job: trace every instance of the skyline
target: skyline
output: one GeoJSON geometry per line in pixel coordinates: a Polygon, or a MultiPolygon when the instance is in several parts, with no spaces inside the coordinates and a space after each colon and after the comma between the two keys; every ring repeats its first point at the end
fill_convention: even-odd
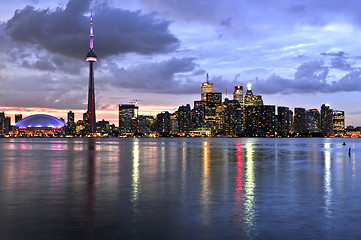
{"type": "Polygon", "coordinates": [[[12,116],[17,113],[46,113],[63,118],[69,110],[74,111],[78,120],[86,110],[88,69],[84,61],[84,53],[87,47],[90,10],[94,9],[97,54],[102,58],[95,67],[96,77],[97,118],[117,122],[117,106],[139,98],[140,114],[154,115],[162,111],[173,111],[181,105],[200,99],[200,86],[205,80],[205,73],[209,71],[215,91],[224,93],[238,84],[246,88],[248,83],[252,83],[255,94],[262,94],[265,104],[289,107],[318,108],[324,103],[330,104],[333,109],[340,109],[346,112],[347,125],[361,125],[361,112],[356,100],[360,95],[360,41],[361,37],[360,20],[356,0],[345,3],[330,1],[327,6],[318,1],[307,1],[288,3],[279,2],[271,6],[268,2],[258,1],[245,5],[236,1],[223,2],[214,0],[207,6],[189,1],[172,1],[173,5],[166,1],[158,0],[151,3],[141,0],[130,3],[117,3],[110,1],[50,1],[48,6],[36,1],[3,1],[0,13],[0,38],[3,43],[1,47],[0,80],[3,84],[0,93],[0,110],[12,116]],[[261,12],[268,7],[267,14],[261,12]]]}

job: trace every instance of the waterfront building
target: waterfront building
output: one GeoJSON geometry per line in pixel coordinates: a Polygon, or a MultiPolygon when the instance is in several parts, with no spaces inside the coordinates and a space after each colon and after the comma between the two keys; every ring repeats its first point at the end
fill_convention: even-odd
{"type": "Polygon", "coordinates": [[[298,134],[306,134],[308,133],[307,128],[307,121],[306,110],[303,108],[295,108],[294,111],[294,132],[298,134]]]}
{"type": "Polygon", "coordinates": [[[178,134],[179,128],[178,118],[177,113],[172,113],[174,114],[170,114],[170,130],[172,134],[178,134]]]}
{"type": "Polygon", "coordinates": [[[160,113],[159,113],[156,118],[156,131],[159,136],[169,136],[170,130],[170,114],[168,111],[164,111],[160,113]]]}
{"type": "Polygon", "coordinates": [[[239,135],[243,133],[244,131],[243,125],[244,125],[244,110],[243,91],[243,86],[237,85],[234,90],[233,95],[233,100],[239,101],[240,107],[237,114],[238,115],[237,124],[237,135],[239,135]]]}
{"type": "Polygon", "coordinates": [[[109,133],[110,131],[110,126],[109,121],[105,121],[104,119],[102,120],[97,122],[96,126],[97,130],[97,132],[105,134],[103,133],[109,133]]]}
{"type": "Polygon", "coordinates": [[[144,135],[149,135],[154,131],[153,127],[154,121],[154,117],[152,116],[143,115],[139,115],[137,118],[138,122],[138,127],[137,132],[144,135]]]}
{"type": "Polygon", "coordinates": [[[201,99],[202,101],[206,101],[207,97],[207,93],[212,93],[213,91],[213,82],[212,84],[209,80],[209,76],[207,72],[206,77],[206,82],[203,82],[201,85],[201,99]]]}
{"type": "Polygon", "coordinates": [[[60,134],[62,130],[62,128],[66,126],[65,122],[59,119],[49,115],[41,114],[35,114],[37,115],[32,115],[25,118],[19,121],[14,125],[15,131],[17,135],[21,135],[25,136],[27,135],[36,136],[53,135],[60,134]]]}
{"type": "Polygon", "coordinates": [[[191,127],[191,111],[190,106],[191,105],[187,104],[179,107],[176,113],[177,114],[178,126],[178,132],[180,133],[187,134],[189,131],[191,127]]]}
{"type": "Polygon", "coordinates": [[[340,134],[345,132],[345,116],[344,111],[334,110],[333,113],[333,131],[340,134]]]}
{"type": "Polygon", "coordinates": [[[130,135],[134,134],[136,128],[133,118],[137,119],[138,115],[138,109],[139,107],[133,104],[119,104],[119,131],[121,135],[130,135]]]}
{"type": "Polygon", "coordinates": [[[11,132],[11,117],[5,117],[4,122],[4,134],[7,135],[11,132]]]}
{"type": "Polygon", "coordinates": [[[194,130],[204,127],[205,115],[205,111],[206,101],[194,101],[194,107],[191,112],[192,122],[192,129],[194,130]]]}
{"type": "Polygon", "coordinates": [[[207,93],[206,103],[205,110],[205,121],[211,125],[216,131],[219,129],[220,121],[221,117],[220,116],[222,104],[222,93],[216,92],[212,92],[214,93],[207,93]]]}
{"type": "Polygon", "coordinates": [[[16,123],[21,120],[22,120],[22,114],[15,114],[15,123],[16,123]]]}
{"type": "Polygon", "coordinates": [[[86,61],[89,62],[89,80],[88,101],[88,108],[87,112],[89,116],[87,120],[89,125],[88,129],[89,133],[95,133],[96,131],[96,123],[95,102],[95,97],[94,78],[94,74],[93,65],[97,60],[97,56],[94,51],[93,44],[93,35],[94,37],[93,30],[93,22],[92,15],[91,13],[90,30],[90,49],[86,57],[86,61]]]}
{"type": "Polygon", "coordinates": [[[245,107],[245,135],[253,137],[267,137],[274,136],[276,127],[275,126],[275,106],[271,105],[259,105],[257,106],[249,106],[245,107]]]}
{"type": "Polygon", "coordinates": [[[288,107],[279,106],[278,108],[277,106],[277,132],[278,136],[286,136],[290,134],[292,127],[292,120],[291,122],[292,116],[289,115],[292,114],[292,110],[291,112],[288,107]]]}
{"type": "Polygon", "coordinates": [[[71,111],[69,111],[67,115],[67,132],[70,134],[75,134],[76,128],[75,120],[74,115],[75,114],[71,111]]]}
{"type": "Polygon", "coordinates": [[[223,133],[227,136],[236,136],[240,134],[242,129],[239,129],[239,126],[243,126],[242,119],[243,121],[241,105],[239,101],[237,100],[228,100],[228,98],[226,98],[224,104],[223,103],[222,118],[222,125],[223,133]]]}
{"type": "Polygon", "coordinates": [[[307,117],[308,131],[311,132],[320,132],[320,111],[319,113],[318,109],[310,109],[306,111],[307,117]]]}
{"type": "Polygon", "coordinates": [[[320,124],[320,114],[318,110],[316,109],[310,109],[306,111],[306,118],[307,132],[310,133],[316,133],[320,132],[319,128],[320,124]]]}
{"type": "Polygon", "coordinates": [[[88,111],[84,113],[83,114],[83,122],[84,128],[82,134],[86,134],[91,133],[91,124],[90,117],[91,117],[89,112],[88,111]]]}
{"type": "Polygon", "coordinates": [[[240,104],[242,108],[243,106],[243,86],[238,85],[236,86],[235,87],[233,94],[233,100],[237,100],[240,104]]]}
{"type": "Polygon", "coordinates": [[[323,134],[327,136],[333,134],[333,111],[334,110],[330,109],[330,106],[326,104],[323,104],[321,107],[321,118],[320,129],[323,134]]]}
{"type": "Polygon", "coordinates": [[[258,106],[263,105],[262,95],[254,95],[251,88],[251,84],[248,84],[247,86],[248,88],[244,98],[244,107],[251,106],[258,106]]]}
{"type": "Polygon", "coordinates": [[[0,113],[0,135],[3,134],[4,134],[5,126],[5,114],[2,110],[0,113]]]}

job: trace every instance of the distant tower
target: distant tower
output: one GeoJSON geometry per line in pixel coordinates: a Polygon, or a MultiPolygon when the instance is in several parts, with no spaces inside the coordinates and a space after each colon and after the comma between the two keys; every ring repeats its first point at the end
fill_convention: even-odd
{"type": "Polygon", "coordinates": [[[201,88],[201,99],[202,101],[206,101],[207,99],[207,93],[212,93],[213,91],[213,83],[209,82],[209,76],[207,72],[207,81],[202,83],[201,88]]]}
{"type": "Polygon", "coordinates": [[[94,34],[93,33],[93,28],[92,13],[91,11],[90,31],[90,49],[86,57],[86,61],[89,62],[90,66],[89,71],[89,82],[88,103],[88,108],[89,120],[90,130],[93,134],[96,130],[96,124],[95,103],[94,82],[94,78],[93,63],[97,61],[97,57],[94,51],[93,44],[93,38],[94,34]]]}
{"type": "Polygon", "coordinates": [[[236,88],[235,89],[233,93],[233,100],[237,100],[241,105],[243,108],[243,86],[238,85],[234,87],[236,88]]]}

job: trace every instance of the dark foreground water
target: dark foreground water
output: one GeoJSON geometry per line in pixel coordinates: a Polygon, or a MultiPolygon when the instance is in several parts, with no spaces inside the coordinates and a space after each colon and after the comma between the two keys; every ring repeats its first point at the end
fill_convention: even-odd
{"type": "Polygon", "coordinates": [[[217,139],[213,138],[189,139],[185,138],[135,139],[0,139],[0,239],[211,239],[361,239],[361,139],[217,139]],[[352,148],[351,156],[348,155],[348,147],[352,148]],[[342,146],[344,140],[348,145],[342,146]]]}

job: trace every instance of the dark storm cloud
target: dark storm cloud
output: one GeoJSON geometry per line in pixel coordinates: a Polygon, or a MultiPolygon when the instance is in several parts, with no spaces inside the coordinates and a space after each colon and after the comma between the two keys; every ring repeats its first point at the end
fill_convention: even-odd
{"type": "MultiPolygon", "coordinates": [[[[89,29],[89,17],[82,14],[88,14],[91,2],[90,0],[70,0],[65,8],[59,7],[55,9],[36,9],[32,6],[28,6],[23,9],[16,11],[14,15],[6,24],[6,33],[14,40],[27,46],[36,46],[43,48],[52,53],[57,53],[66,56],[79,59],[84,59],[89,47],[89,40],[87,37],[89,29]]],[[[99,57],[104,58],[108,56],[131,52],[146,54],[164,53],[173,51],[178,47],[179,43],[178,39],[170,33],[169,28],[170,22],[157,18],[155,14],[143,14],[139,11],[134,12],[111,7],[103,3],[94,2],[94,14],[95,50],[100,52],[99,57]]]]}
{"type": "Polygon", "coordinates": [[[196,66],[195,58],[172,58],[168,60],[159,62],[144,62],[137,65],[133,65],[126,69],[122,68],[118,68],[115,64],[110,67],[113,74],[112,78],[110,81],[112,85],[120,88],[133,89],[141,92],[162,93],[191,94],[199,91],[199,83],[192,81],[193,72],[196,66]],[[185,77],[188,73],[189,78],[185,77]]]}

